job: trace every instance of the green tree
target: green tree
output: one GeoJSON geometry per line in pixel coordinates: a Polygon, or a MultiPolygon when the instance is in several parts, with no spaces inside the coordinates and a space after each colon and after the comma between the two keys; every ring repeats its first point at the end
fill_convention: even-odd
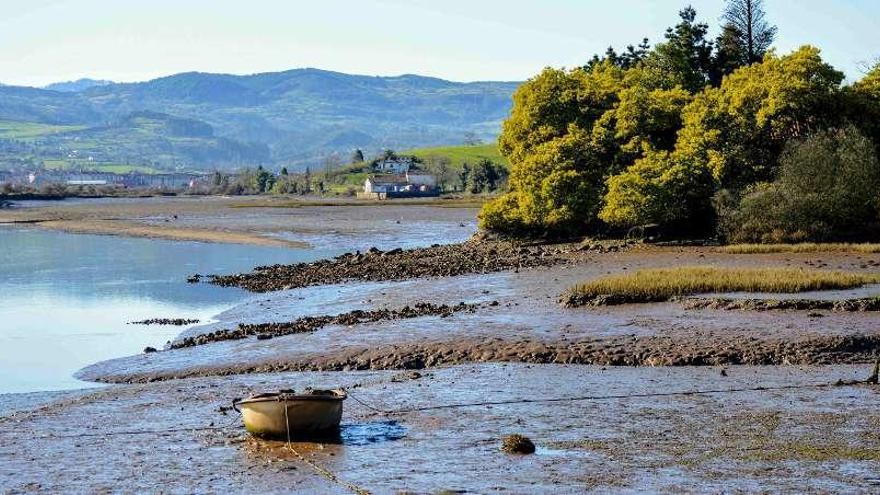
{"type": "Polygon", "coordinates": [[[875,149],[875,143],[851,125],[841,130],[822,131],[806,139],[794,141],[787,147],[780,160],[780,172],[777,180],[769,184],[759,184],[747,189],[737,207],[727,211],[721,220],[721,230],[730,241],[737,242],[782,242],[825,241],[848,237],[862,237],[877,228],[878,194],[880,187],[880,166],[875,149]]]}
{"type": "Polygon", "coordinates": [[[288,176],[288,171],[287,167],[282,167],[280,174],[283,176],[288,176]]]}
{"type": "Polygon", "coordinates": [[[601,218],[608,223],[621,227],[655,223],[692,226],[696,230],[709,228],[712,217],[706,213],[714,189],[707,186],[707,177],[711,177],[715,189],[723,188],[738,191],[756,182],[772,180],[776,170],[779,156],[787,142],[834,125],[840,121],[840,84],[844,76],[823,61],[815,48],[805,47],[785,57],[768,56],[764,62],[740,69],[727,77],[719,88],[707,88],[696,96],[682,111],[682,126],[672,153],[651,153],[617,176],[610,178],[601,218]],[[686,207],[675,204],[676,198],[685,193],[686,207]]]}
{"type": "Polygon", "coordinates": [[[707,38],[709,28],[707,24],[696,22],[697,12],[692,7],[688,7],[679,12],[680,21],[677,25],[668,29],[665,35],[665,41],[657,45],[651,54],[646,57],[644,63],[658,71],[675,76],[681,86],[691,92],[695,92],[700,90],[709,83],[713,65],[713,44],[707,38]]]}
{"type": "Polygon", "coordinates": [[[362,150],[358,148],[353,153],[351,160],[352,163],[361,163],[365,161],[365,158],[362,150]]]}

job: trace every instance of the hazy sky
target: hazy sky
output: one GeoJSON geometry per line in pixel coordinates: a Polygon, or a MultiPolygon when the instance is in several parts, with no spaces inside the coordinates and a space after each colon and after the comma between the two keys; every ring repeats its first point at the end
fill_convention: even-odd
{"type": "MultiPolygon", "coordinates": [[[[523,80],[546,66],[575,66],[611,44],[621,47],[647,36],[656,42],[666,27],[675,23],[678,10],[689,2],[683,0],[147,0],[0,0],[0,83],[34,85],[87,77],[133,82],[185,71],[249,73],[309,67],[372,75],[424,74],[455,80],[523,80]]],[[[766,0],[770,19],[779,26],[778,48],[784,52],[805,43],[816,44],[833,64],[857,79],[860,63],[880,56],[880,0],[766,0]]],[[[715,26],[723,8],[724,0],[693,0],[702,19],[715,26]]]]}

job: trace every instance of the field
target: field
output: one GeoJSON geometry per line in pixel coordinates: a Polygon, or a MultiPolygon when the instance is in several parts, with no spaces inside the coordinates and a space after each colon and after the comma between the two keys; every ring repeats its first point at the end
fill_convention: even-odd
{"type": "Polygon", "coordinates": [[[83,130],[85,126],[43,124],[43,123],[0,120],[0,139],[14,139],[27,140],[51,134],[55,134],[83,130]]]}
{"type": "Polygon", "coordinates": [[[507,159],[502,156],[495,143],[471,146],[464,145],[460,146],[448,146],[412,149],[401,152],[404,155],[412,155],[426,161],[429,157],[445,157],[449,158],[455,168],[460,168],[465,163],[475,163],[482,159],[488,159],[495,163],[509,166],[507,159]]]}
{"type": "Polygon", "coordinates": [[[89,162],[85,160],[44,160],[43,163],[44,168],[50,170],[83,170],[117,174],[125,174],[134,172],[148,174],[160,173],[160,171],[152,167],[139,165],[133,165],[113,163],[101,163],[89,162]]]}

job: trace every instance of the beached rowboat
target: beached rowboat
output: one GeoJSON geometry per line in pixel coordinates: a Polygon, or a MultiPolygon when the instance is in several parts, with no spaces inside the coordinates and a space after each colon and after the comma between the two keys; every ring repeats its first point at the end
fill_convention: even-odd
{"type": "Polygon", "coordinates": [[[348,395],[342,390],[311,390],[298,395],[290,391],[261,394],[242,400],[237,400],[232,403],[235,410],[241,413],[246,430],[256,437],[285,440],[286,439],[299,439],[332,435],[338,432],[342,414],[342,402],[348,395]]]}

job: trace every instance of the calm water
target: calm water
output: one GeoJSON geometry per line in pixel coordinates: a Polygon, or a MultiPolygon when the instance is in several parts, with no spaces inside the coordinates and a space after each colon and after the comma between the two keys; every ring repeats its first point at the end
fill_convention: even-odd
{"type": "Polygon", "coordinates": [[[204,321],[249,296],[242,291],[203,284],[185,284],[185,276],[194,273],[217,273],[247,271],[256,265],[306,261],[334,254],[342,250],[304,250],[69,234],[26,229],[0,227],[0,393],[79,388],[88,385],[73,378],[72,374],[81,367],[102,360],[140,352],[147,346],[160,348],[184,328],[174,327],[126,325],[130,321],[162,317],[198,318],[204,321]]]}

